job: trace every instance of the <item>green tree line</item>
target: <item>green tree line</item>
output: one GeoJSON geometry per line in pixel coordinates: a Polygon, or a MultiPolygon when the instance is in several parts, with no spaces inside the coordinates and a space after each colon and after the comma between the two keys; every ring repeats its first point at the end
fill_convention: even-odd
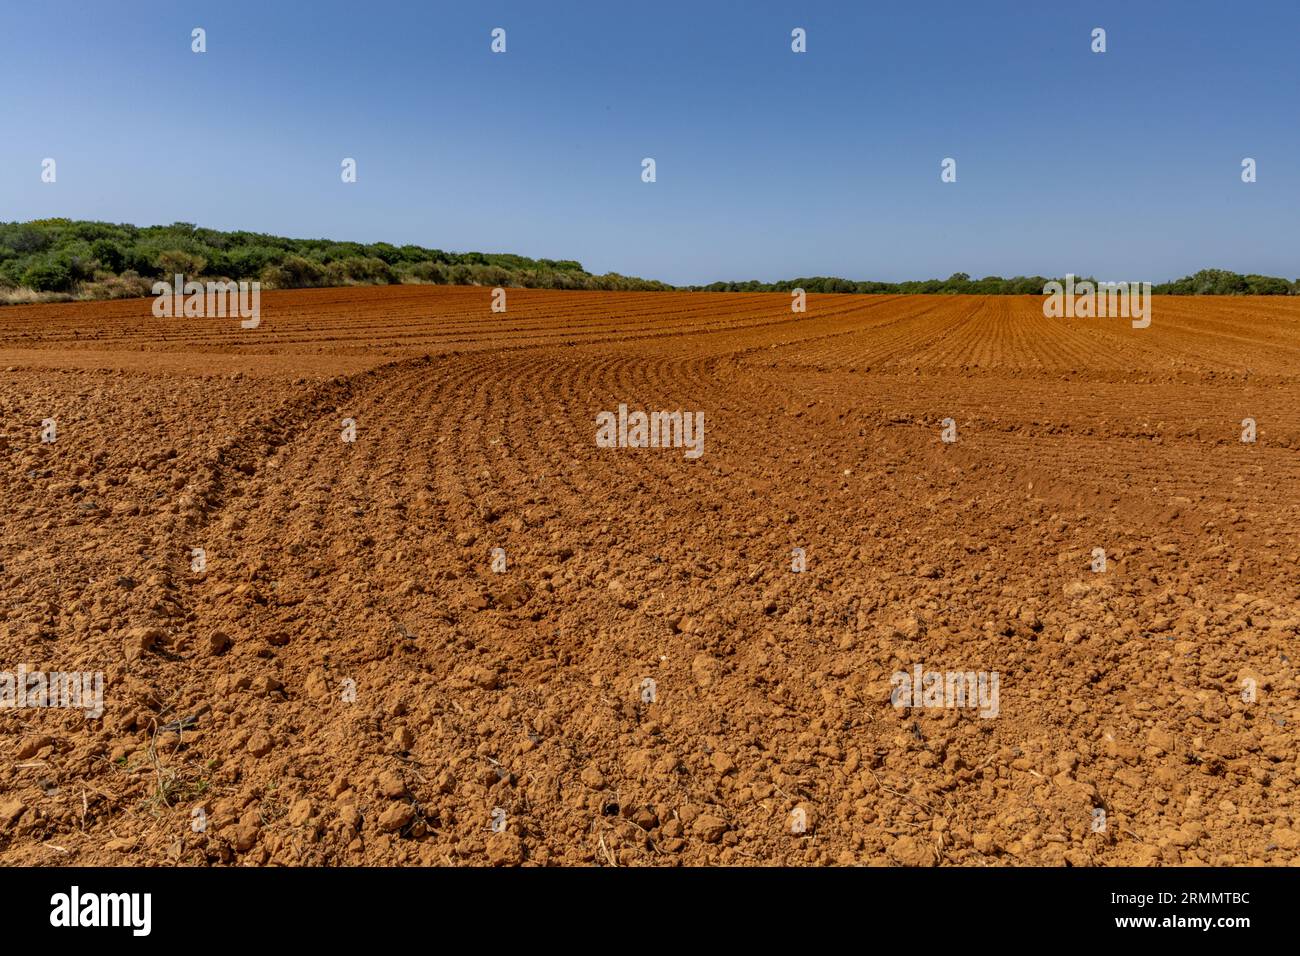
{"type": "Polygon", "coordinates": [[[512,254],[447,251],[406,244],[342,242],[324,239],[295,239],[243,231],[220,231],[183,223],[149,227],[64,219],[48,219],[0,224],[0,301],[35,301],[58,298],[114,298],[150,295],[153,282],[183,273],[186,279],[260,281],[267,288],[303,288],[365,284],[423,283],[565,289],[666,291],[667,284],[615,274],[591,275],[575,260],[534,259],[512,254]]]}
{"type": "MultiPolygon", "coordinates": [[[[325,239],[295,239],[245,231],[220,231],[183,223],[147,227],[57,218],[0,224],[0,303],[80,298],[118,298],[150,295],[153,282],[182,274],[188,279],[260,281],[265,288],[303,288],[367,284],[422,283],[620,291],[662,291],[676,288],[666,283],[611,273],[591,275],[575,260],[536,259],[505,253],[454,252],[408,244],[342,242],[325,239]]],[[[959,272],[948,278],[898,282],[860,281],[834,277],[809,277],[766,283],[755,280],[682,287],[686,291],[749,292],[802,290],[823,293],[1042,295],[1047,276],[973,277],[959,272]]],[[[1177,295],[1300,295],[1300,281],[1210,268],[1171,282],[1153,284],[1153,293],[1177,295]]]]}
{"type": "MultiPolygon", "coordinates": [[[[798,287],[810,293],[905,294],[1042,295],[1045,284],[1050,281],[1065,282],[1064,277],[1022,276],[1007,278],[992,276],[975,279],[964,273],[957,273],[946,279],[913,280],[900,282],[858,281],[835,277],[808,277],[765,283],[755,280],[739,282],[718,282],[707,285],[687,287],[692,291],[737,292],[755,292],[790,291],[798,287]]],[[[1300,295],[1300,281],[1253,274],[1243,275],[1223,270],[1208,269],[1174,281],[1152,284],[1152,293],[1169,295],[1300,295]]],[[[1075,283],[1083,281],[1098,282],[1094,277],[1076,276],[1075,283]]]]}

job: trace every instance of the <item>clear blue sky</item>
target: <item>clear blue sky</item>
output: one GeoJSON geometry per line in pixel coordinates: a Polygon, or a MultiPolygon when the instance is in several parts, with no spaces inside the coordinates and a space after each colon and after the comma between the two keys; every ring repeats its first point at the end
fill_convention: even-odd
{"type": "Polygon", "coordinates": [[[1300,5],[1293,0],[1248,3],[1151,0],[1116,2],[664,2],[334,2],[7,2],[0,41],[0,220],[62,216],[149,224],[188,220],[209,227],[578,259],[587,267],[684,283],[821,274],[887,280],[950,275],[1093,273],[1103,278],[1164,280],[1207,266],[1300,277],[1300,5]],[[340,183],[342,157],[358,159],[359,183],[340,183]],[[657,160],[658,182],[642,184],[640,162],[647,155],[657,160]],[[940,183],[940,160],[957,158],[958,182],[940,183]],[[190,53],[190,30],[207,29],[208,53],[190,53]],[[490,30],[507,29],[508,53],[490,53],[490,30]],[[790,30],[808,30],[808,53],[790,52],[790,30]],[[1107,29],[1108,53],[1090,53],[1090,31],[1107,29]],[[40,162],[57,159],[58,183],[40,183],[40,162]],[[1240,161],[1258,160],[1258,183],[1241,183],[1240,161]]]}

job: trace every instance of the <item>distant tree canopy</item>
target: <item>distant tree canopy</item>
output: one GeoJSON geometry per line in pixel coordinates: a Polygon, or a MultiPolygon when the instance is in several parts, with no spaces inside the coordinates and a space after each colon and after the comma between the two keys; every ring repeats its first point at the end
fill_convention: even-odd
{"type": "Polygon", "coordinates": [[[0,289],[27,289],[42,293],[75,294],[88,298],[147,295],[153,282],[180,273],[188,278],[260,281],[270,289],[411,282],[574,289],[655,291],[671,289],[667,284],[615,274],[592,275],[575,260],[533,259],[519,255],[473,252],[458,253],[406,244],[341,242],[324,239],[295,239],[241,231],[223,232],[184,223],[150,227],[47,218],[24,223],[0,223],[0,289]]]}
{"type": "Polygon", "coordinates": [[[1209,269],[1200,271],[1191,276],[1153,286],[1153,292],[1161,294],[1184,295],[1277,295],[1300,294],[1300,278],[1293,282],[1282,278],[1251,274],[1243,275],[1223,270],[1209,269]]]}
{"type": "MultiPolygon", "coordinates": [[[[188,278],[260,281],[268,288],[295,288],[408,282],[560,289],[659,291],[675,288],[665,283],[610,273],[593,276],[574,260],[535,259],[506,253],[457,252],[383,242],[367,244],[323,239],[295,239],[242,231],[223,232],[185,223],[145,227],[59,218],[0,224],[0,289],[3,301],[30,301],[53,297],[110,298],[148,295],[153,282],[180,273],[188,278]]],[[[1047,276],[973,277],[960,271],[947,278],[896,282],[850,280],[838,277],[809,277],[766,283],[755,280],[683,287],[687,291],[752,292],[802,290],[823,293],[1042,295],[1047,276]]],[[[1300,281],[1210,269],[1177,280],[1153,285],[1153,293],[1177,295],[1300,295],[1300,281]]]]}
{"type": "MultiPolygon", "coordinates": [[[[692,291],[739,292],[791,291],[797,287],[811,293],[1035,295],[1042,295],[1045,283],[1054,280],[1041,276],[1018,276],[1010,278],[995,276],[973,279],[967,273],[956,273],[947,279],[916,280],[899,282],[857,281],[834,277],[808,277],[765,283],[755,280],[739,282],[718,282],[708,285],[686,287],[692,291]]],[[[1300,281],[1257,275],[1242,275],[1222,270],[1203,270],[1193,275],[1169,282],[1151,284],[1153,294],[1179,295],[1300,295],[1300,281]]],[[[1096,281],[1093,277],[1077,276],[1075,282],[1096,281]]],[[[1055,281],[1064,282],[1064,277],[1055,277],[1055,281]]]]}

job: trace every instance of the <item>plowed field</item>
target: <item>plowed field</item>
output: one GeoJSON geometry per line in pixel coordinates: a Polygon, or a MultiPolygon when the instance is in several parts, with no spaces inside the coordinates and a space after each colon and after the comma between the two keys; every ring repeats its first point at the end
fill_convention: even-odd
{"type": "Polygon", "coordinates": [[[0,709],[0,864],[858,864],[951,865],[1286,864],[1300,861],[1296,652],[1300,614],[1300,300],[1281,298],[1155,298],[1150,329],[1133,330],[1126,319],[1044,319],[1038,297],[809,296],[807,314],[792,315],[788,295],[509,292],[508,313],[492,314],[489,289],[404,286],[266,293],[258,330],[224,319],[154,319],[149,300],[0,309],[0,670],[103,672],[104,715],[51,707],[0,709]],[[707,428],[700,458],[674,448],[596,447],[596,414],[628,409],[702,411],[707,428]],[[923,670],[998,674],[997,716],[963,706],[893,706],[891,675],[923,670]],[[1257,441],[1241,441],[1244,418],[1257,421],[1257,441]]]}

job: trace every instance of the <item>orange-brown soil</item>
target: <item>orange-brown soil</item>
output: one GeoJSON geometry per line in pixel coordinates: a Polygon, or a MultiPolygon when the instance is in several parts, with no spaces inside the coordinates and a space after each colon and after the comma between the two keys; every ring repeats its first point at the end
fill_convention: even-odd
{"type": "Polygon", "coordinates": [[[0,670],[104,672],[104,716],[51,708],[0,709],[0,864],[1180,864],[1300,862],[1296,665],[1300,602],[1300,300],[1280,298],[1155,298],[1150,329],[1119,319],[1044,319],[1039,298],[813,296],[800,316],[784,294],[622,294],[510,290],[507,314],[492,314],[490,289],[399,287],[266,293],[258,330],[224,319],[154,319],[149,300],[0,309],[0,670]],[[596,415],[619,408],[704,412],[705,452],[695,461],[673,448],[597,448],[596,415]],[[999,673],[997,717],[962,707],[893,707],[891,675],[924,669],[999,673]],[[1240,441],[1244,417],[1258,422],[1258,441],[1240,441]],[[41,443],[42,421],[54,418],[57,441],[41,443]],[[204,573],[191,571],[192,548],[208,555],[204,573]],[[805,549],[806,572],[791,571],[793,549],[805,549]],[[343,418],[355,420],[356,442],[342,442],[343,418]],[[948,417],[959,440],[940,441],[948,417]]]}

